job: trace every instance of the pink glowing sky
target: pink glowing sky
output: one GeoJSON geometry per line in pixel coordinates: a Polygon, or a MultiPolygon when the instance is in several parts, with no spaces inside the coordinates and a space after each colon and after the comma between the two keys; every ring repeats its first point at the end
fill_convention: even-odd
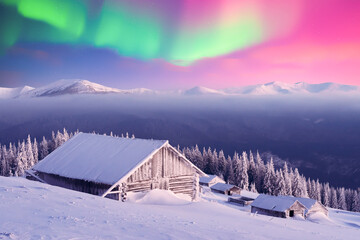
{"type": "MultiPolygon", "coordinates": [[[[135,47],[146,40],[133,38],[133,52],[122,49],[122,45],[111,42],[112,36],[101,41],[115,46],[116,50],[100,46],[98,42],[80,37],[73,42],[58,43],[41,41],[29,43],[21,39],[8,49],[5,55],[0,56],[0,86],[12,86],[24,84],[36,86],[63,78],[80,78],[119,88],[145,87],[155,89],[163,89],[186,88],[198,85],[214,88],[221,88],[257,84],[275,81],[293,83],[302,81],[310,83],[333,82],[345,84],[360,85],[360,0],[211,0],[207,1],[193,0],[171,1],[155,0],[157,14],[149,13],[145,5],[139,4],[140,0],[134,0],[131,6],[126,10],[131,19],[144,19],[145,23],[151,20],[150,26],[161,34],[156,36],[160,43],[156,52],[148,52],[148,57],[135,47]],[[239,44],[230,33],[241,27],[241,36],[245,36],[243,45],[239,44]],[[243,27],[246,22],[251,22],[250,28],[243,27]],[[250,36],[258,30],[260,35],[250,36]]],[[[95,14],[103,9],[97,5],[93,6],[95,14]]],[[[138,36],[136,32],[131,32],[129,36],[138,36]]]]}
{"type": "MultiPolygon", "coordinates": [[[[360,85],[360,1],[354,0],[316,0],[314,1],[298,1],[297,10],[296,23],[292,23],[292,27],[286,34],[252,47],[234,52],[225,56],[209,59],[204,59],[188,67],[175,67],[169,66],[169,72],[179,71],[177,78],[178,84],[188,85],[192,81],[197,85],[205,85],[210,87],[219,88],[230,86],[248,85],[274,81],[288,82],[293,83],[303,81],[311,83],[332,82],[347,84],[360,85]]],[[[285,12],[282,20],[287,21],[285,12]]],[[[294,20],[293,15],[289,19],[294,20]]]]}

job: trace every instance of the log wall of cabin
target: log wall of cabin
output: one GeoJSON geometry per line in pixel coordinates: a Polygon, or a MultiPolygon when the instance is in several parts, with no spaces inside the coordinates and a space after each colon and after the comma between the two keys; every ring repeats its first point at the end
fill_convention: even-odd
{"type": "Polygon", "coordinates": [[[251,212],[254,213],[270,216],[278,217],[282,218],[286,218],[286,213],[284,212],[280,212],[264,209],[252,206],[251,208],[251,212]]]}
{"type": "MultiPolygon", "coordinates": [[[[95,195],[101,195],[112,186],[110,185],[92,182],[87,181],[83,180],[68,178],[52,174],[38,172],[38,176],[42,179],[47,183],[52,185],[61,187],[73,190],[87,193],[95,195]]],[[[110,198],[118,200],[118,196],[114,194],[111,194],[106,197],[110,198]]]]}
{"type": "Polygon", "coordinates": [[[162,147],[154,156],[139,167],[126,181],[127,187],[127,191],[132,191],[134,192],[150,190],[156,188],[170,190],[176,193],[183,193],[192,196],[194,195],[194,184],[196,171],[191,165],[184,160],[174,151],[168,147],[162,147]]]}

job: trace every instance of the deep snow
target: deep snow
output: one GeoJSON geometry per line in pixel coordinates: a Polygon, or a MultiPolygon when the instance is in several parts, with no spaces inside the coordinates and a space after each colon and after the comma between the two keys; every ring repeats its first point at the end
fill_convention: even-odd
{"type": "Polygon", "coordinates": [[[240,207],[225,203],[226,196],[212,193],[205,189],[204,198],[197,202],[191,202],[178,198],[170,193],[157,191],[142,196],[130,197],[129,201],[124,203],[83,193],[77,192],[19,178],[10,178],[0,177],[0,239],[236,239],[350,239],[358,239],[360,232],[360,214],[334,210],[330,210],[331,220],[323,216],[314,216],[313,222],[306,220],[282,219],[259,215],[254,215],[248,212],[248,207],[240,207]],[[157,197],[160,204],[152,204],[157,197]]]}

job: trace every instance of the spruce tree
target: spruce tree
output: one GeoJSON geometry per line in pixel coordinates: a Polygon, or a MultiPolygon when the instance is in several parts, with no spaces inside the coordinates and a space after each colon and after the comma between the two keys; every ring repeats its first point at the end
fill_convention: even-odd
{"type": "Polygon", "coordinates": [[[283,171],[284,178],[286,190],[286,194],[284,195],[292,195],[292,187],[291,183],[292,183],[288,168],[286,161],[284,164],[283,171]]]}
{"type": "Polygon", "coordinates": [[[332,188],[331,191],[331,199],[330,203],[332,208],[338,208],[338,201],[336,189],[332,188]]]}
{"type": "Polygon", "coordinates": [[[26,154],[27,162],[25,169],[26,170],[32,167],[35,163],[33,149],[33,145],[31,141],[30,135],[28,135],[26,142],[26,147],[25,145],[26,150],[26,154]]]}
{"type": "Polygon", "coordinates": [[[322,202],[324,206],[329,207],[330,205],[330,197],[331,195],[330,190],[329,183],[326,183],[323,188],[322,193],[323,193],[322,196],[322,202]]]}
{"type": "Polygon", "coordinates": [[[297,168],[295,168],[294,172],[293,181],[293,185],[292,183],[293,189],[293,196],[298,197],[302,197],[303,195],[303,179],[301,177],[297,168]]]}
{"type": "Polygon", "coordinates": [[[269,161],[266,166],[266,170],[264,180],[264,185],[263,187],[264,193],[272,195],[273,193],[274,195],[274,186],[275,172],[273,162],[271,157],[270,163],[269,161]]]}
{"type": "Polygon", "coordinates": [[[234,155],[232,162],[233,163],[234,179],[234,184],[236,185],[240,185],[241,179],[241,165],[240,158],[237,152],[235,152],[234,155]]]}
{"type": "Polygon", "coordinates": [[[258,192],[264,192],[264,181],[266,169],[265,165],[258,151],[257,150],[256,159],[256,164],[257,168],[256,169],[256,178],[255,182],[258,192]]]}
{"type": "Polygon", "coordinates": [[[338,201],[338,208],[344,210],[346,210],[347,209],[345,196],[345,192],[344,188],[339,188],[337,189],[338,201]]]}
{"type": "Polygon", "coordinates": [[[223,176],[223,177],[225,176],[226,168],[226,160],[223,150],[220,150],[219,153],[217,162],[218,164],[218,174],[223,176]]]}
{"type": "Polygon", "coordinates": [[[227,159],[226,170],[225,179],[224,179],[227,183],[234,184],[234,173],[233,164],[230,156],[229,155],[227,159]]]}
{"type": "Polygon", "coordinates": [[[49,149],[48,142],[44,136],[40,144],[40,160],[44,159],[49,153],[49,149]]]}
{"type": "Polygon", "coordinates": [[[240,178],[240,185],[239,185],[242,189],[247,190],[249,189],[249,182],[248,173],[247,156],[246,152],[243,152],[241,171],[240,178]]]}
{"type": "Polygon", "coordinates": [[[38,144],[36,138],[34,138],[33,148],[34,160],[34,164],[37,164],[39,159],[39,158],[38,144]]]}

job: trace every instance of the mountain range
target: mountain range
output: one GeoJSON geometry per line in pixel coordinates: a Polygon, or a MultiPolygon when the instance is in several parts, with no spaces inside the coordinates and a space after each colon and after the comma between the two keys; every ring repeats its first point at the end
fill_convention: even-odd
{"type": "Polygon", "coordinates": [[[85,80],[78,79],[72,80],[60,80],[42,87],[36,88],[28,86],[13,88],[8,88],[0,87],[0,99],[4,99],[24,97],[45,97],[58,96],[72,94],[134,94],[138,95],[151,94],[166,94],[190,96],[208,95],[231,96],[242,96],[251,95],[260,96],[275,95],[324,94],[360,94],[360,87],[353,85],[346,85],[329,82],[328,83],[312,84],[304,82],[293,83],[276,82],[254,85],[220,89],[218,90],[200,86],[185,90],[169,91],[157,91],[144,88],[138,88],[126,90],[109,87],[85,80]]]}

